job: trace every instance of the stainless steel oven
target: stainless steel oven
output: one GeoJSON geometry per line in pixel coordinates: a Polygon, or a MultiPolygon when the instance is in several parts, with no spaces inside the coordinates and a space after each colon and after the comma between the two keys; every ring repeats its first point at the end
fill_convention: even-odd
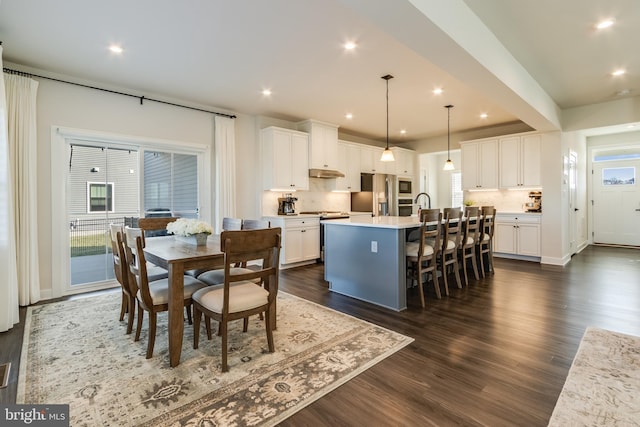
{"type": "Polygon", "coordinates": [[[413,199],[409,198],[398,198],[398,216],[412,216],[414,207],[414,203],[413,199]]]}

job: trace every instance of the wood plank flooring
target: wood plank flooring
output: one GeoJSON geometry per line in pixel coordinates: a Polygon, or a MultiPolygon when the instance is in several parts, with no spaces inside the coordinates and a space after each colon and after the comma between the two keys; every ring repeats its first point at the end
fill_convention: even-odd
{"type": "MultiPolygon", "coordinates": [[[[413,343],[284,421],[282,426],[319,425],[361,426],[369,425],[408,426],[546,426],[586,327],[593,326],[640,336],[640,249],[588,246],[565,267],[547,266],[529,262],[501,259],[495,259],[495,274],[471,283],[468,288],[451,290],[451,296],[438,300],[430,286],[426,286],[427,308],[421,310],[417,291],[411,288],[408,293],[409,310],[398,313],[329,292],[323,277],[322,264],[282,271],[280,285],[282,290],[415,338],[413,343]]],[[[0,362],[11,361],[13,365],[9,388],[0,389],[0,402],[14,402],[23,324],[8,332],[0,334],[0,362]]]]}

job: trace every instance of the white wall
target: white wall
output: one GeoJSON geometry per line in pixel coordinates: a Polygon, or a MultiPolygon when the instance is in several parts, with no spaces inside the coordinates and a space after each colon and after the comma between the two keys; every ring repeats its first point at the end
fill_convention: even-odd
{"type": "MultiPolygon", "coordinates": [[[[211,146],[213,139],[213,117],[210,113],[199,112],[147,101],[142,106],[137,99],[38,78],[40,83],[37,100],[38,163],[37,174],[38,191],[37,198],[38,202],[39,254],[41,270],[40,280],[43,298],[51,293],[52,250],[52,228],[61,224],[51,224],[52,206],[50,191],[52,145],[51,140],[51,127],[57,126],[154,139],[180,141],[211,146]]],[[[203,206],[203,211],[212,212],[212,206],[203,206]]]]}

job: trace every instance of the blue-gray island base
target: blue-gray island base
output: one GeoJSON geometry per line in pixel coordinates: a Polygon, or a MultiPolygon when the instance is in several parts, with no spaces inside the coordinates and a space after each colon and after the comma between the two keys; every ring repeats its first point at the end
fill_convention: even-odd
{"type": "Polygon", "coordinates": [[[323,222],[325,235],[325,280],[329,282],[329,290],[398,311],[406,309],[406,265],[405,246],[407,229],[420,227],[417,217],[358,217],[341,220],[334,220],[323,222]]]}

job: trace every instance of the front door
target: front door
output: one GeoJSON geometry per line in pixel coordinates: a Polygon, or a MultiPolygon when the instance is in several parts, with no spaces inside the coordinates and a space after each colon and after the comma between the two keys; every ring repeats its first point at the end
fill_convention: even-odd
{"type": "Polygon", "coordinates": [[[594,162],[593,173],[593,229],[594,233],[593,237],[594,243],[640,246],[640,191],[637,181],[637,175],[640,170],[640,159],[629,159],[594,162]]]}

